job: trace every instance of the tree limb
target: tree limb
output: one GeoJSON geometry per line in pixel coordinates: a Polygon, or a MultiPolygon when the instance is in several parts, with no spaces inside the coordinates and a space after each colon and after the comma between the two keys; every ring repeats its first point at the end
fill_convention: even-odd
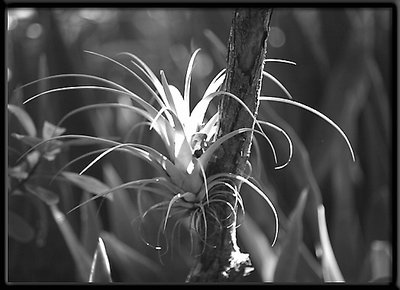
{"type": "MultiPolygon", "coordinates": [[[[243,101],[256,117],[259,103],[258,98],[260,93],[263,68],[272,9],[260,8],[241,8],[235,10],[231,28],[228,46],[227,67],[225,83],[225,91],[235,95],[243,101]]],[[[187,279],[188,282],[221,282],[234,281],[248,274],[252,269],[248,254],[241,253],[236,241],[236,220],[229,205],[225,203],[214,203],[205,207],[205,215],[208,227],[202,226],[200,234],[204,233],[205,240],[200,240],[200,249],[204,249],[196,261],[187,279]]],[[[207,176],[218,173],[232,173],[240,175],[244,174],[252,143],[252,132],[246,132],[229,139],[222,144],[207,168],[207,176]]],[[[240,128],[254,128],[254,121],[246,109],[231,97],[224,96],[219,106],[220,121],[218,136],[220,137],[240,128]]],[[[225,198],[230,204],[234,203],[234,196],[226,194],[225,198]]],[[[213,191],[209,192],[212,197],[213,191]]]]}

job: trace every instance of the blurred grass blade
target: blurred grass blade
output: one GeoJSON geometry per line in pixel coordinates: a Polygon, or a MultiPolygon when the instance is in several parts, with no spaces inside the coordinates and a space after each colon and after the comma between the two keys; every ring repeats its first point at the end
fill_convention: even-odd
{"type": "Polygon", "coordinates": [[[32,187],[30,185],[26,185],[25,187],[27,190],[28,191],[36,196],[48,205],[54,205],[58,203],[59,201],[59,196],[54,193],[40,186],[32,187]]]}
{"type": "MultiPolygon", "coordinates": [[[[101,220],[98,209],[95,203],[89,203],[85,206],[80,209],[81,230],[80,234],[81,243],[91,257],[93,255],[96,249],[98,242],[98,238],[100,235],[102,229],[102,225],[101,220]]],[[[82,196],[82,202],[83,202],[90,198],[88,193],[85,192],[82,196]]]]}
{"type": "MultiPolygon", "coordinates": [[[[113,203],[108,203],[110,229],[113,234],[123,242],[129,245],[135,245],[142,246],[142,242],[139,236],[135,234],[132,222],[139,216],[139,212],[130,198],[128,190],[123,190],[115,191],[113,203]]],[[[105,164],[103,168],[103,173],[105,180],[110,186],[115,187],[123,183],[123,181],[114,167],[110,164],[105,164]]]]}
{"type": "Polygon", "coordinates": [[[238,234],[246,249],[250,254],[252,262],[255,268],[258,272],[261,277],[263,282],[272,282],[276,266],[277,260],[277,256],[270,245],[270,242],[266,236],[254,221],[250,217],[249,215],[246,215],[242,224],[238,229],[238,234]]]}
{"type": "Polygon", "coordinates": [[[143,281],[143,277],[147,276],[150,273],[153,277],[153,281],[162,275],[164,271],[160,267],[157,263],[148,258],[147,256],[132,248],[122,242],[112,234],[104,231],[101,235],[107,247],[110,260],[116,268],[116,270],[126,276],[124,280],[125,281],[129,280],[138,282],[143,281]]]}
{"type": "Polygon", "coordinates": [[[98,245],[94,255],[89,278],[89,282],[94,283],[92,282],[103,283],[112,282],[111,275],[110,265],[103,240],[99,237],[98,241],[98,245]]]}
{"type": "Polygon", "coordinates": [[[87,281],[90,273],[91,264],[91,260],[87,252],[86,252],[77,238],[71,226],[67,220],[64,214],[60,211],[56,205],[50,205],[50,209],[55,221],[57,224],[63,236],[76,265],[79,277],[83,281],[87,281]]]}
{"type": "Polygon", "coordinates": [[[274,282],[295,282],[300,252],[300,247],[302,243],[303,233],[303,214],[308,194],[308,189],[304,189],[298,199],[297,205],[291,214],[289,218],[288,227],[284,242],[281,249],[281,253],[278,259],[274,276],[274,282]]]}
{"type": "MultiPolygon", "coordinates": [[[[71,172],[63,172],[62,175],[74,184],[84,190],[90,193],[95,194],[100,194],[100,193],[109,191],[110,189],[109,187],[100,181],[93,177],[85,175],[81,175],[71,172]]],[[[105,197],[110,199],[111,201],[112,199],[112,195],[107,194],[109,195],[105,195],[105,197]]]]}
{"type": "Polygon", "coordinates": [[[35,233],[33,229],[21,216],[10,210],[8,212],[8,235],[18,241],[24,243],[30,242],[33,238],[35,233]]]}
{"type": "Polygon", "coordinates": [[[337,263],[330,241],[327,228],[325,216],[325,210],[322,204],[317,207],[318,217],[318,221],[320,236],[321,245],[322,253],[322,267],[324,279],[325,282],[344,282],[344,279],[337,263]]]}
{"type": "Polygon", "coordinates": [[[382,281],[384,278],[391,277],[391,269],[392,259],[391,248],[388,242],[384,241],[379,241],[377,240],[372,242],[371,249],[371,255],[370,260],[371,258],[372,281],[382,281]]]}
{"type": "Polygon", "coordinates": [[[19,121],[23,127],[30,137],[35,137],[37,133],[36,128],[33,122],[33,121],[27,112],[21,108],[17,106],[8,103],[7,107],[10,112],[15,115],[15,116],[19,121]]]}

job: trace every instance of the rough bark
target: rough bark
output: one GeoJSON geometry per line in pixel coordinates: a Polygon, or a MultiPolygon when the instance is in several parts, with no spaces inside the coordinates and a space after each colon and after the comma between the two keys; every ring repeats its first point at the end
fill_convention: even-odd
{"type": "MultiPolygon", "coordinates": [[[[241,8],[235,10],[231,28],[228,46],[227,67],[225,83],[225,91],[233,94],[240,98],[256,116],[258,111],[259,98],[263,68],[272,9],[260,8],[241,8]]],[[[225,282],[234,281],[248,274],[252,269],[248,254],[241,253],[236,241],[236,225],[227,227],[235,222],[229,206],[222,203],[214,203],[204,208],[207,222],[207,228],[200,229],[200,235],[208,238],[199,242],[199,249],[204,249],[196,261],[187,279],[188,282],[225,282]],[[206,231],[206,235],[201,235],[206,231]]],[[[207,176],[218,173],[228,172],[240,175],[244,173],[246,165],[250,152],[253,135],[251,131],[239,135],[224,142],[207,168],[207,176]]],[[[254,121],[244,107],[235,100],[224,95],[219,106],[220,121],[218,137],[240,128],[254,128],[254,121]]],[[[225,195],[226,200],[232,204],[234,200],[233,195],[225,195]]],[[[210,191],[210,196],[214,193],[210,191]]]]}

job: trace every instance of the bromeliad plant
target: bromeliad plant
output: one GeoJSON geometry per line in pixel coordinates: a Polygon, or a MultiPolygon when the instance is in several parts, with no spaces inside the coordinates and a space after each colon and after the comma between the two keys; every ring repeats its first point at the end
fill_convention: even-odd
{"type": "MultiPolygon", "coordinates": [[[[278,234],[278,216],[272,203],[268,197],[251,179],[251,165],[247,176],[242,176],[228,172],[207,176],[207,167],[215,152],[224,141],[244,132],[255,132],[267,140],[270,145],[276,165],[278,162],[273,144],[261,127],[268,126],[282,133],[289,143],[289,155],[287,161],[281,165],[277,165],[277,170],[289,165],[293,152],[292,141],[285,131],[273,124],[257,119],[239,98],[223,90],[225,70],[220,71],[211,82],[200,101],[191,110],[190,98],[191,78],[198,49],[193,54],[189,62],[186,75],[183,94],[174,86],[169,84],[163,70],[159,80],[148,66],[135,55],[128,53],[119,54],[130,58],[130,62],[144,77],[139,76],[134,70],[116,60],[94,52],[86,52],[107,60],[127,71],[143,85],[152,98],[147,100],[123,86],[105,78],[83,74],[69,74],[50,76],[34,82],[65,77],[77,77],[100,82],[105,85],[81,85],[62,87],[47,90],[31,97],[24,102],[24,105],[42,96],[70,90],[97,90],[110,93],[114,96],[128,96],[135,105],[129,105],[118,103],[101,103],[89,105],[73,110],[62,118],[54,128],[59,128],[65,120],[82,111],[104,108],[116,108],[130,111],[143,117],[147,120],[139,125],[148,126],[157,133],[165,146],[167,154],[163,154],[151,146],[126,141],[127,139],[120,141],[85,135],[56,135],[33,146],[25,155],[49,142],[60,141],[66,139],[78,139],[104,146],[105,148],[89,152],[71,161],[62,168],[57,175],[74,162],[91,155],[97,155],[78,175],[70,172],[61,173],[69,180],[75,181],[89,169],[107,155],[113,152],[123,152],[148,162],[160,174],[152,178],[133,180],[100,192],[95,192],[93,197],[77,206],[73,210],[100,197],[106,197],[112,192],[123,189],[134,189],[140,192],[154,193],[166,199],[145,210],[140,208],[143,218],[152,210],[161,209],[165,210],[161,228],[164,232],[171,217],[178,214],[189,218],[191,229],[197,229],[200,222],[207,228],[207,222],[204,207],[211,203],[224,203],[228,205],[236,219],[238,209],[244,210],[240,192],[233,181],[247,184],[267,202],[274,214],[276,227],[272,245],[276,241],[278,234]],[[249,117],[254,118],[255,129],[241,128],[218,138],[219,112],[209,117],[207,114],[211,101],[222,95],[230,97],[242,105],[249,113],[249,117]],[[231,204],[222,197],[227,194],[233,194],[235,203],[231,204]],[[223,190],[212,190],[217,188],[226,188],[223,190]]],[[[311,112],[328,122],[343,136],[350,150],[353,160],[355,159],[352,147],[344,132],[330,119],[316,110],[293,100],[290,94],[280,82],[267,72],[263,72],[264,76],[269,78],[280,86],[289,99],[267,96],[260,96],[260,101],[278,102],[293,105],[311,112]]],[[[287,61],[271,59],[265,61],[275,61],[294,64],[287,61]]],[[[132,128],[137,128],[137,124],[132,124],[132,128]]]]}

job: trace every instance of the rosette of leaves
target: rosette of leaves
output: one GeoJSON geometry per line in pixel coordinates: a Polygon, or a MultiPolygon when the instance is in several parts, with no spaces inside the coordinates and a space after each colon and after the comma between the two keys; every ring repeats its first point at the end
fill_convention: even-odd
{"type": "MultiPolygon", "coordinates": [[[[147,122],[139,123],[156,132],[166,149],[167,155],[162,154],[154,148],[145,144],[133,143],[86,135],[68,135],[54,134],[49,138],[33,145],[26,155],[51,143],[69,139],[83,140],[105,146],[105,148],[89,152],[73,160],[63,167],[60,172],[72,163],[91,155],[97,155],[79,174],[63,173],[66,178],[74,182],[90,168],[108,154],[118,151],[142,159],[151,165],[159,173],[152,178],[133,180],[100,192],[95,192],[93,197],[73,209],[77,208],[99,197],[105,197],[115,191],[123,189],[134,189],[140,192],[153,193],[165,199],[140,212],[144,218],[150,211],[158,209],[166,210],[160,229],[164,231],[171,216],[177,215],[190,218],[190,229],[196,229],[199,223],[207,224],[203,206],[210,203],[226,203],[236,218],[238,208],[244,209],[239,191],[232,181],[235,180],[248,185],[267,202],[275,216],[275,232],[272,244],[276,241],[278,233],[278,217],[274,207],[266,194],[251,179],[251,164],[246,177],[227,172],[208,176],[206,174],[208,164],[216,150],[226,140],[244,132],[252,131],[266,139],[270,145],[276,163],[278,163],[273,144],[261,127],[268,126],[281,132],[289,143],[289,156],[284,164],[275,166],[278,170],[290,163],[293,152],[292,143],[285,131],[273,124],[257,119],[240,99],[222,89],[225,77],[225,70],[220,71],[211,82],[199,102],[191,109],[190,99],[191,77],[198,49],[193,54],[189,62],[185,79],[184,89],[182,93],[174,86],[169,83],[163,71],[160,71],[160,80],[145,63],[136,56],[130,53],[119,54],[130,58],[130,66],[134,66],[136,71],[115,59],[93,52],[87,52],[109,61],[129,73],[141,83],[152,98],[147,99],[138,95],[124,86],[111,80],[96,76],[84,74],[72,74],[54,75],[34,82],[55,78],[76,77],[100,82],[105,85],[83,85],[67,86],[50,89],[35,95],[25,101],[25,104],[43,96],[69,90],[96,90],[107,92],[116,97],[123,95],[132,99],[132,105],[117,103],[100,103],[89,105],[73,110],[62,118],[54,128],[55,133],[65,120],[83,111],[105,108],[113,108],[130,111],[145,118],[147,122]],[[217,138],[219,116],[218,112],[211,116],[206,115],[212,100],[222,95],[233,98],[249,112],[249,117],[254,119],[255,129],[241,128],[217,138]],[[224,194],[233,194],[235,203],[231,204],[222,198],[224,194]],[[214,190],[212,195],[208,194],[215,188],[226,188],[222,190],[214,190]]],[[[355,158],[351,145],[344,132],[331,120],[320,112],[294,100],[282,84],[268,72],[263,72],[264,76],[269,78],[279,85],[287,95],[289,99],[267,96],[260,96],[259,101],[279,102],[293,105],[311,112],[328,122],[343,136],[350,150],[353,161],[355,158]]],[[[290,62],[279,60],[267,59],[266,61],[290,62]]]]}

